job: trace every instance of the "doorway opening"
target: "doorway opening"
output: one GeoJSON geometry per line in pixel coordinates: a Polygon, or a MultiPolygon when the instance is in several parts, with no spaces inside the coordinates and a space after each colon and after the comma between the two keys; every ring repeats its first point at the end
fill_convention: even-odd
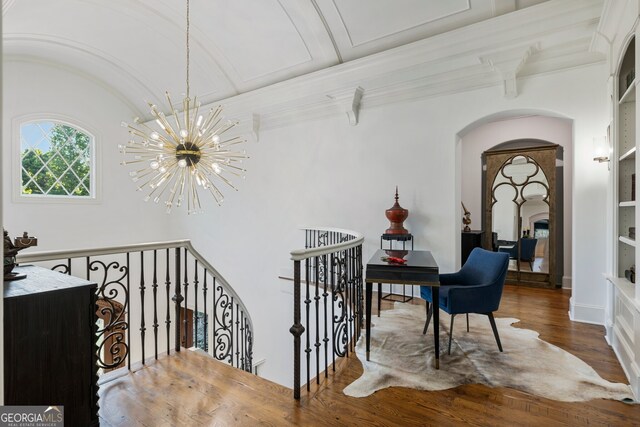
{"type": "MultiPolygon", "coordinates": [[[[562,201],[558,204],[556,213],[562,220],[562,230],[557,242],[562,245],[562,260],[556,263],[557,267],[555,285],[570,289],[572,256],[571,240],[572,230],[572,169],[574,126],[573,120],[549,111],[521,109],[505,111],[489,115],[470,123],[457,134],[457,147],[456,176],[458,192],[456,199],[457,207],[462,202],[471,213],[471,228],[477,233],[482,233],[482,241],[486,243],[487,235],[492,238],[492,231],[485,228],[483,219],[486,215],[484,203],[483,190],[486,184],[481,180],[485,171],[481,153],[494,149],[514,149],[534,145],[529,142],[540,141],[555,144],[561,147],[564,156],[556,159],[556,166],[562,167],[562,174],[556,182],[556,186],[562,193],[562,201]]],[[[546,224],[551,218],[534,216],[540,212],[529,212],[529,218],[511,218],[516,223],[522,221],[522,230],[527,231],[530,238],[543,239],[548,238],[549,228],[554,228],[546,224]]],[[[533,270],[541,269],[545,251],[549,249],[544,240],[539,240],[534,251],[533,270]]],[[[508,238],[513,242],[523,238],[521,234],[508,238]]],[[[488,248],[497,247],[497,240],[488,245],[482,244],[488,248]]],[[[457,252],[462,253],[462,244],[457,247],[457,252]]],[[[524,269],[528,264],[521,261],[521,265],[524,269]]],[[[462,223],[462,209],[458,220],[462,223]]]]}

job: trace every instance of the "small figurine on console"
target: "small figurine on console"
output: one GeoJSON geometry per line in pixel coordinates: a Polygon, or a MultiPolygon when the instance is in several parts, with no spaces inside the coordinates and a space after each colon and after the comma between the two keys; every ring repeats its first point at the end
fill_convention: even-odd
{"type": "Polygon", "coordinates": [[[465,226],[463,230],[464,232],[468,232],[472,230],[470,228],[469,226],[471,223],[471,217],[470,219],[471,213],[467,209],[464,204],[464,203],[461,202],[463,210],[464,210],[464,215],[462,221],[465,226]]]}
{"type": "Polygon", "coordinates": [[[4,281],[18,280],[26,277],[26,275],[12,272],[13,269],[16,265],[16,255],[21,250],[33,246],[37,246],[37,238],[29,237],[27,232],[24,232],[22,237],[18,238],[15,238],[12,243],[7,231],[3,229],[3,248],[4,252],[3,269],[4,281]]]}

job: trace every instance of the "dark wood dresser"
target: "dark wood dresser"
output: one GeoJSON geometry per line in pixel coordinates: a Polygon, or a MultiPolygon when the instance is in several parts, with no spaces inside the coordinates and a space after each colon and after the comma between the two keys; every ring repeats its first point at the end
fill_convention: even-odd
{"type": "Polygon", "coordinates": [[[463,266],[472,250],[476,247],[482,247],[482,243],[484,231],[472,230],[467,232],[463,231],[461,233],[461,266],[463,266]]]}
{"type": "Polygon", "coordinates": [[[4,283],[4,389],[5,405],[64,405],[65,426],[85,426],[98,425],[96,333],[96,284],[82,279],[34,266],[17,267],[16,272],[28,274],[26,279],[4,283]]]}

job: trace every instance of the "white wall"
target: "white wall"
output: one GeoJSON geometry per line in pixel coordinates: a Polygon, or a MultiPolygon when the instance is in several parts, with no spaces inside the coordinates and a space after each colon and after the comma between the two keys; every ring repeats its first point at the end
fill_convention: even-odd
{"type": "MultiPolygon", "coordinates": [[[[205,215],[192,217],[176,216],[184,231],[204,255],[214,263],[245,300],[255,325],[256,357],[266,357],[267,361],[261,372],[266,378],[291,386],[292,340],[288,330],[292,323],[291,282],[279,280],[278,275],[293,265],[288,256],[289,250],[303,246],[303,235],[295,230],[301,225],[327,225],[357,230],[365,234],[364,255],[365,262],[379,245],[379,236],[388,226],[383,211],[392,205],[395,185],[399,185],[400,203],[411,212],[405,225],[415,236],[416,249],[427,249],[432,251],[443,272],[454,271],[459,262],[460,200],[459,192],[464,160],[458,161],[459,133],[478,120],[506,111],[539,110],[567,116],[573,123],[573,150],[564,154],[575,161],[575,170],[580,179],[573,181],[573,212],[580,212],[573,219],[574,272],[574,302],[603,308],[604,290],[596,280],[605,269],[604,226],[607,170],[591,160],[591,137],[606,130],[605,84],[606,76],[604,64],[526,79],[520,82],[522,94],[514,100],[504,99],[498,87],[412,102],[362,109],[358,126],[350,126],[343,116],[301,123],[260,133],[260,142],[248,145],[247,179],[239,185],[239,193],[227,191],[223,208],[210,208],[205,215]]],[[[505,135],[501,141],[515,138],[505,135]]]]}
{"type": "MultiPolygon", "coordinates": [[[[522,117],[504,118],[479,125],[468,130],[462,136],[461,142],[462,150],[462,195],[463,201],[472,214],[475,229],[481,229],[481,199],[482,195],[481,170],[481,156],[483,152],[501,143],[512,140],[528,138],[539,139],[558,144],[563,147],[564,155],[564,257],[564,269],[563,286],[570,286],[571,282],[572,260],[572,203],[573,124],[571,119],[562,118],[539,115],[527,115],[522,117]]],[[[507,112],[503,114],[518,115],[523,112],[507,112]]],[[[549,109],[545,114],[554,114],[555,109],[549,109]]],[[[585,149],[588,149],[589,143],[585,140],[585,149]]],[[[606,125],[600,134],[605,135],[606,125]]],[[[601,81],[600,85],[604,88],[605,83],[601,81]]]]}
{"type": "Polygon", "coordinates": [[[135,191],[135,184],[129,180],[128,169],[119,165],[122,157],[118,151],[118,144],[125,144],[128,139],[127,131],[120,126],[121,120],[129,121],[135,114],[106,87],[81,75],[46,64],[4,59],[4,74],[3,97],[3,159],[2,163],[4,224],[12,237],[26,231],[39,238],[38,247],[27,250],[36,251],[60,249],[72,249],[150,241],[165,240],[170,237],[170,217],[156,206],[145,204],[142,200],[144,194],[135,191]],[[19,172],[12,168],[12,159],[19,151],[19,142],[16,119],[35,113],[54,113],[60,116],[72,118],[88,130],[95,133],[99,156],[98,157],[100,202],[87,204],[69,203],[24,202],[12,200],[12,175],[19,172]]]}
{"type": "Polygon", "coordinates": [[[163,239],[178,236],[191,238],[195,245],[232,284],[248,306],[255,326],[255,359],[266,357],[263,376],[291,386],[292,340],[288,330],[292,323],[291,282],[277,279],[282,270],[291,268],[288,252],[303,245],[303,234],[295,230],[302,225],[328,225],[358,230],[365,234],[364,256],[365,262],[379,245],[379,235],[389,226],[383,212],[393,204],[394,187],[399,185],[400,203],[411,212],[405,226],[415,235],[416,249],[431,249],[443,272],[455,271],[459,262],[460,194],[466,147],[460,148],[459,135],[478,121],[501,112],[531,110],[551,112],[572,119],[574,172],[573,192],[574,304],[602,310],[604,289],[596,279],[604,270],[604,225],[607,169],[591,160],[591,139],[606,129],[605,66],[593,66],[520,80],[521,95],[513,100],[504,99],[498,86],[413,102],[366,108],[366,96],[358,127],[350,126],[343,115],[262,132],[258,143],[248,145],[247,180],[238,183],[239,191],[226,190],[224,207],[206,206],[207,214],[187,217],[182,211],[166,216],[160,206],[145,205],[121,165],[117,145],[127,139],[119,123],[134,114],[106,88],[83,77],[43,64],[5,62],[4,123],[11,123],[14,117],[35,112],[53,112],[74,117],[97,133],[102,150],[103,184],[102,203],[89,205],[13,203],[9,176],[12,138],[11,129],[3,129],[3,199],[6,227],[14,234],[26,229],[41,239],[39,250],[88,247],[163,239]]]}

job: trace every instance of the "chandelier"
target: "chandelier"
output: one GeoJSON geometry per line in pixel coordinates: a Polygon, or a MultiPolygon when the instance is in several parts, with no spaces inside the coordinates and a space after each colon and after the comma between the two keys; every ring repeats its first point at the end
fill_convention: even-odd
{"type": "Polygon", "coordinates": [[[218,186],[223,183],[236,190],[231,181],[230,175],[244,177],[245,170],[241,166],[242,160],[247,158],[244,151],[235,151],[233,146],[247,142],[241,136],[228,137],[224,134],[237,125],[237,121],[225,120],[222,116],[222,106],[216,106],[204,114],[200,114],[200,104],[196,98],[190,99],[189,72],[190,49],[189,44],[189,0],[186,0],[186,95],[182,102],[182,117],[178,112],[168,92],[165,93],[172,119],[168,118],[156,105],[149,103],[150,112],[159,128],[155,130],[137,117],[133,119],[134,125],[122,121],[122,126],[127,128],[131,138],[126,145],[119,145],[120,152],[126,157],[121,165],[135,165],[139,168],[128,172],[134,182],[138,183],[137,191],[148,191],[144,201],[153,200],[156,204],[163,200],[168,214],[175,207],[180,207],[186,204],[188,214],[202,212],[200,192],[211,194],[219,206],[224,198],[218,186]]]}

